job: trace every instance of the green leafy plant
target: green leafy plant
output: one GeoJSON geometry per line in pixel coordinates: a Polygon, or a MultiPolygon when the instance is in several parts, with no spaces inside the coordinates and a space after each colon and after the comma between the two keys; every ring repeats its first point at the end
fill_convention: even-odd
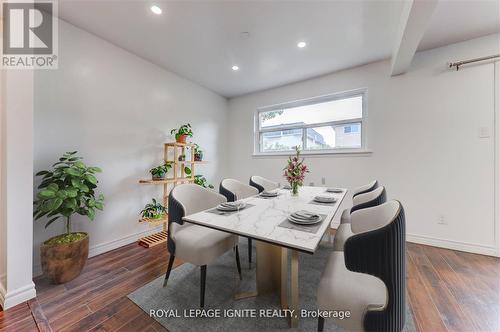
{"type": "Polygon", "coordinates": [[[213,189],[214,187],[213,185],[208,183],[206,178],[202,175],[195,175],[194,178],[194,183],[201,186],[205,188],[208,188],[213,189]]]}
{"type": "Polygon", "coordinates": [[[104,197],[101,193],[96,199],[96,190],[98,182],[95,173],[101,172],[100,167],[88,167],[82,162],[82,158],[77,156],[77,151],[72,152],[66,152],[57,162],[52,165],[52,169],[38,172],[35,176],[42,176],[42,182],[38,187],[39,191],[34,202],[34,218],[37,220],[45,216],[49,219],[44,227],[46,228],[59,218],[64,218],[66,226],[66,235],[71,234],[71,216],[76,213],[85,216],[94,221],[96,210],[103,210],[104,204],[104,197]]]}
{"type": "Polygon", "coordinates": [[[192,172],[190,168],[191,167],[185,166],[184,169],[185,174],[188,176],[190,176],[192,172]]]}
{"type": "Polygon", "coordinates": [[[180,128],[175,128],[171,130],[171,134],[175,134],[176,141],[179,141],[181,135],[183,135],[186,137],[191,137],[193,136],[193,132],[190,124],[188,123],[178,127],[180,128]]]}
{"type": "Polygon", "coordinates": [[[140,213],[142,217],[142,218],[155,219],[161,219],[166,211],[166,209],[163,205],[158,202],[153,198],[151,203],[146,204],[143,210],[142,209],[140,213]]]}
{"type": "Polygon", "coordinates": [[[153,168],[151,168],[149,172],[150,172],[153,178],[153,179],[158,178],[164,178],[164,176],[172,167],[171,162],[167,162],[162,165],[157,166],[153,168]]]}
{"type": "Polygon", "coordinates": [[[185,154],[181,154],[180,156],[179,154],[178,160],[181,161],[185,161],[186,159],[186,155],[185,154]]]}

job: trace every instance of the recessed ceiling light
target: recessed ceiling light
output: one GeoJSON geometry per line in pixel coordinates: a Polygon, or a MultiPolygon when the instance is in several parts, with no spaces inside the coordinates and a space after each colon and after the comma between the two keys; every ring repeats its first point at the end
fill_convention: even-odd
{"type": "Polygon", "coordinates": [[[239,70],[239,66],[235,65],[233,65],[232,68],[233,71],[238,71],[239,70]]]}
{"type": "Polygon", "coordinates": [[[301,41],[297,43],[297,47],[302,48],[306,47],[307,44],[305,43],[307,42],[301,41]]]}
{"type": "Polygon", "coordinates": [[[162,9],[159,7],[155,5],[154,5],[150,7],[151,11],[155,14],[159,15],[162,14],[162,9]]]}

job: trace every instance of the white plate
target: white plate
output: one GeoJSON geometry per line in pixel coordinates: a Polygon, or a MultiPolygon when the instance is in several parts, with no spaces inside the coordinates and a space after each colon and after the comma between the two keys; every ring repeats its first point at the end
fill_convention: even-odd
{"type": "Polygon", "coordinates": [[[272,193],[274,192],[262,192],[260,195],[260,196],[265,197],[277,197],[278,195],[278,193],[276,192],[272,193]]]}
{"type": "Polygon", "coordinates": [[[336,198],[331,197],[315,196],[313,200],[317,202],[324,203],[335,203],[337,201],[336,198]]]}
{"type": "Polygon", "coordinates": [[[246,207],[246,203],[229,204],[229,206],[226,202],[226,204],[219,204],[216,208],[217,210],[222,211],[228,211],[226,212],[236,211],[240,210],[246,207]]]}
{"type": "Polygon", "coordinates": [[[343,191],[342,189],[336,188],[327,188],[326,190],[327,192],[336,193],[342,193],[343,191]]]}
{"type": "Polygon", "coordinates": [[[289,217],[288,215],[288,220],[293,223],[304,225],[312,225],[317,223],[321,221],[322,220],[321,216],[317,216],[319,217],[313,220],[309,220],[297,219],[290,215],[289,217]]]}

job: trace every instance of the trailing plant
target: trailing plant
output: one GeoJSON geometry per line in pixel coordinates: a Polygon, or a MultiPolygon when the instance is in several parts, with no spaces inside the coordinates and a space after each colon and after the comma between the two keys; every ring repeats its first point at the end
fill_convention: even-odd
{"type": "Polygon", "coordinates": [[[214,187],[213,185],[208,183],[206,178],[202,175],[195,175],[194,178],[194,183],[201,186],[205,188],[208,188],[213,189],[214,187]]]}
{"type": "Polygon", "coordinates": [[[296,156],[289,156],[287,163],[287,165],[284,169],[284,176],[289,183],[292,189],[292,194],[297,195],[299,187],[303,185],[303,182],[305,177],[305,173],[309,172],[307,166],[303,164],[304,158],[300,159],[300,147],[295,145],[296,156]]]}
{"type": "Polygon", "coordinates": [[[198,144],[194,144],[194,153],[195,161],[201,161],[203,158],[203,152],[199,146],[198,144]]]}
{"type": "Polygon", "coordinates": [[[166,209],[163,205],[158,202],[153,198],[151,203],[146,204],[143,210],[142,209],[140,213],[142,217],[143,218],[154,219],[158,219],[162,218],[162,217],[166,211],[166,209]]]}
{"type": "MultiPolygon", "coordinates": [[[[54,163],[51,170],[39,171],[36,176],[42,176],[42,182],[38,187],[39,191],[34,202],[34,218],[37,220],[45,216],[49,219],[44,227],[46,228],[59,218],[64,218],[66,229],[66,235],[71,234],[71,218],[75,213],[86,216],[91,220],[95,219],[96,210],[103,210],[104,204],[104,196],[100,193],[96,199],[96,192],[98,181],[95,174],[101,172],[100,167],[88,167],[82,162],[82,158],[77,156],[77,151],[64,153],[58,162],[54,163]]],[[[64,238],[59,240],[64,242],[64,238]]]]}
{"type": "Polygon", "coordinates": [[[166,173],[172,168],[171,162],[167,162],[162,165],[160,165],[150,169],[150,171],[149,171],[153,177],[154,178],[163,178],[166,173]]]}
{"type": "Polygon", "coordinates": [[[171,130],[171,134],[175,134],[176,141],[179,141],[181,135],[183,135],[187,137],[192,137],[193,135],[192,129],[190,124],[188,123],[183,125],[178,128],[175,128],[171,130]]]}

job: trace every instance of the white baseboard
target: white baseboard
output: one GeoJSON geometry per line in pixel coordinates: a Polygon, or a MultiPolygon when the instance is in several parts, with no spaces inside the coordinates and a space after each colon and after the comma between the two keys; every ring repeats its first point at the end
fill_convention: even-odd
{"type": "MultiPolygon", "coordinates": [[[[117,239],[104,243],[95,245],[95,246],[89,248],[89,258],[93,257],[118,248],[129,244],[134,242],[143,237],[158,231],[160,230],[161,226],[136,233],[117,239]]],[[[33,267],[33,277],[39,276],[43,274],[40,262],[33,267]]]]}
{"type": "Polygon", "coordinates": [[[492,256],[496,257],[500,257],[499,249],[492,246],[486,246],[478,244],[474,244],[456,241],[437,238],[426,236],[411,234],[407,234],[405,239],[409,242],[427,245],[449,249],[492,256]]]}
{"type": "Polygon", "coordinates": [[[36,297],[36,293],[35,286],[33,282],[31,282],[27,285],[11,291],[7,292],[5,287],[1,281],[0,284],[0,305],[4,311],[21,303],[36,297]]]}
{"type": "MultiPolygon", "coordinates": [[[[449,249],[467,252],[480,254],[497,257],[500,257],[500,249],[493,246],[486,246],[482,245],[456,241],[432,237],[413,234],[407,234],[406,237],[407,242],[409,242],[449,249]]],[[[339,223],[332,222],[331,228],[338,229],[339,223]]]]}

